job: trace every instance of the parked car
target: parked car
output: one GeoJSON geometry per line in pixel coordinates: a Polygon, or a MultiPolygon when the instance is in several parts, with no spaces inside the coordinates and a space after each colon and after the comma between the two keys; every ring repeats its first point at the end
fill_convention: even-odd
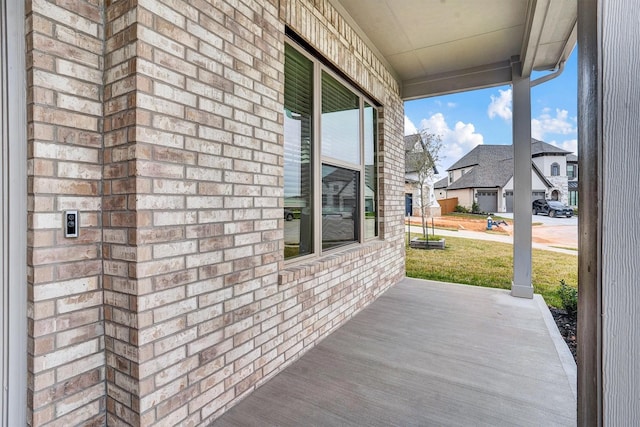
{"type": "Polygon", "coordinates": [[[562,203],[558,201],[541,199],[533,200],[532,207],[532,214],[536,215],[539,214],[546,214],[550,217],[565,216],[569,218],[573,216],[573,209],[562,203]]]}
{"type": "Polygon", "coordinates": [[[294,214],[291,210],[287,209],[284,209],[284,219],[287,221],[292,221],[294,218],[294,214]]]}

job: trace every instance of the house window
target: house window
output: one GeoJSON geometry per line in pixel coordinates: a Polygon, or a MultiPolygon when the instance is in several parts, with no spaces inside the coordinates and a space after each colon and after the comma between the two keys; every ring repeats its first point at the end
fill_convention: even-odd
{"type": "Polygon", "coordinates": [[[575,179],[577,176],[577,166],[574,164],[567,164],[567,177],[570,179],[575,179]]]}
{"type": "Polygon", "coordinates": [[[449,180],[449,184],[451,184],[453,181],[453,173],[451,170],[448,175],[449,180]]]}
{"type": "Polygon", "coordinates": [[[578,191],[572,190],[570,190],[568,195],[569,197],[569,205],[572,206],[577,206],[578,204],[578,191]]]}
{"type": "Polygon", "coordinates": [[[377,217],[378,208],[377,161],[377,109],[362,93],[342,79],[320,61],[292,42],[285,44],[284,186],[285,260],[321,253],[344,245],[357,243],[378,236],[377,217]]]}
{"type": "Polygon", "coordinates": [[[553,163],[551,166],[551,176],[559,176],[560,174],[560,167],[558,163],[553,163]]]}

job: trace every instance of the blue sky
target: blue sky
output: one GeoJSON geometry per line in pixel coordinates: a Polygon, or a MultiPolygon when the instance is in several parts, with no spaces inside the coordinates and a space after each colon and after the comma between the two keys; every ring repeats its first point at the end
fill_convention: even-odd
{"type": "MultiPolygon", "coordinates": [[[[443,141],[438,168],[442,177],[446,169],[478,144],[512,144],[511,93],[510,85],[491,88],[406,102],[405,107],[405,134],[411,134],[423,129],[441,136],[443,141]]],[[[531,98],[532,116],[532,136],[536,138],[577,154],[577,49],[574,49],[561,76],[532,88],[531,98]]],[[[546,74],[546,73],[534,73],[532,80],[546,74]]]]}

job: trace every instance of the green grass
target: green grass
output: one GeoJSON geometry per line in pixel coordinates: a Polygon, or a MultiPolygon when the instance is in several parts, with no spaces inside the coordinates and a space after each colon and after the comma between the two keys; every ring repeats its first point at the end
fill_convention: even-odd
{"type": "Polygon", "coordinates": [[[437,241],[442,239],[442,236],[437,235],[433,235],[429,234],[426,238],[422,236],[418,236],[417,239],[421,241],[427,240],[430,241],[437,241]]]}
{"type": "MultiPolygon", "coordinates": [[[[446,250],[406,249],[406,275],[411,277],[488,287],[510,289],[513,272],[513,247],[509,244],[461,238],[446,237],[446,250]]],[[[560,307],[561,303],[557,291],[563,278],[569,286],[577,287],[577,256],[573,255],[534,249],[533,253],[532,280],[535,292],[541,294],[549,306],[560,307]]]]}

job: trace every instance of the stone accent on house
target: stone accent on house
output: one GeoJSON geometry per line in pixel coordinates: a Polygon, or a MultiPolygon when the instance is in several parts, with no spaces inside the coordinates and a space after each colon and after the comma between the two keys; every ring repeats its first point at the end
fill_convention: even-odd
{"type": "Polygon", "coordinates": [[[547,190],[547,198],[551,198],[552,191],[556,189],[559,193],[559,201],[563,203],[568,205],[569,200],[568,196],[569,192],[568,187],[568,178],[565,176],[548,176],[546,177],[552,185],[552,188],[547,190]]]}
{"type": "Polygon", "coordinates": [[[328,0],[181,2],[138,0],[56,2],[47,0],[28,0],[29,228],[29,408],[31,425],[209,425],[214,419],[354,315],[404,275],[404,185],[403,106],[397,82],[328,0]],[[285,264],[283,257],[283,73],[285,25],[298,34],[379,103],[379,238],[299,264],[285,264]],[[81,221],[79,238],[63,238],[63,210],[79,209],[81,221]]]}

